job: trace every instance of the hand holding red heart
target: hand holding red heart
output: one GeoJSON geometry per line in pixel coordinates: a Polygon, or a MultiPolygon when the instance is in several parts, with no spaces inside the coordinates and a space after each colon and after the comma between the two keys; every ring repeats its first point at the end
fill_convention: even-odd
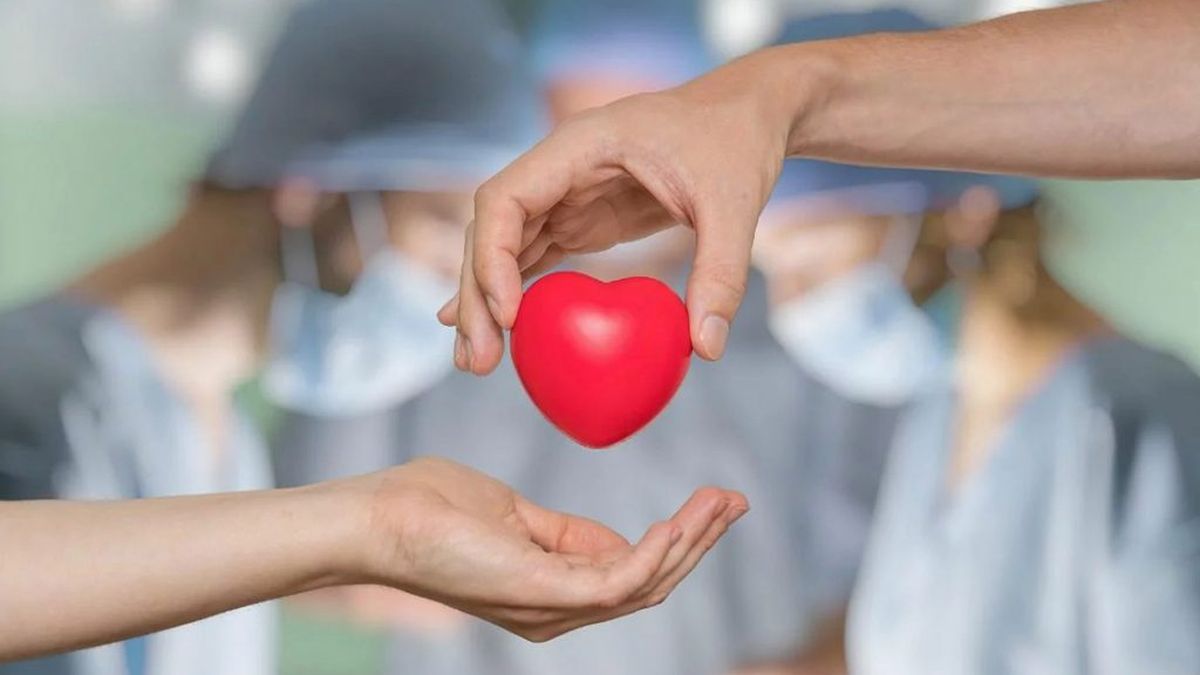
{"type": "Polygon", "coordinates": [[[763,95],[778,84],[757,71],[751,56],[676,89],[630,97],[566,121],[539,144],[481,187],[476,196],[475,223],[469,228],[459,294],[438,314],[444,323],[459,327],[455,361],[459,368],[479,374],[490,373],[500,361],[504,346],[502,330],[513,328],[521,301],[521,282],[550,268],[567,255],[603,250],[680,223],[696,229],[697,247],[686,299],[691,343],[701,357],[712,360],[722,355],[732,320],[743,295],[755,225],[772,189],[784,158],[791,118],[776,91],[763,95]]]}
{"type": "Polygon", "coordinates": [[[650,526],[639,542],[632,543],[599,522],[538,507],[501,483],[461,465],[438,459],[419,459],[395,469],[318,488],[331,492],[362,492],[370,509],[370,528],[355,537],[366,542],[367,575],[354,574],[351,583],[381,583],[429,598],[484,619],[533,641],[543,641],[585,625],[619,617],[662,602],[750,505],[740,493],[710,487],[698,490],[673,516],[650,526]]]}

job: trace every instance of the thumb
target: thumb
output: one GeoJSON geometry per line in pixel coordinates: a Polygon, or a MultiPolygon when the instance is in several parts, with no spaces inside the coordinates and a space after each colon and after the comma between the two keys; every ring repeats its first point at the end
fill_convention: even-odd
{"type": "Polygon", "coordinates": [[[530,537],[534,542],[548,552],[593,554],[626,549],[631,545],[625,538],[601,523],[589,519],[558,512],[543,508],[519,496],[515,499],[517,512],[529,531],[530,537]]]}
{"type": "Polygon", "coordinates": [[[717,360],[723,355],[733,320],[745,293],[751,251],[759,209],[738,209],[738,213],[721,214],[696,223],[697,241],[693,270],[688,284],[687,301],[693,347],[700,356],[708,360],[717,360]]]}

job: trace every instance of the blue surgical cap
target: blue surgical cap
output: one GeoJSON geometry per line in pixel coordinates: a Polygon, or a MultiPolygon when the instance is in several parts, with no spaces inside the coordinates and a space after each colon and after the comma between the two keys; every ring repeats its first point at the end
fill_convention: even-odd
{"type": "MultiPolygon", "coordinates": [[[[1014,208],[1031,203],[1039,193],[1036,181],[1020,177],[966,172],[867,167],[804,159],[785,160],[782,172],[772,197],[773,201],[788,200],[838,191],[863,197],[860,210],[876,215],[913,210],[912,200],[907,198],[891,202],[880,195],[913,195],[913,190],[868,190],[869,186],[919,186],[924,195],[922,211],[944,208],[955,203],[964,191],[973,186],[989,187],[998,194],[1003,208],[1014,208]]],[[[837,38],[873,32],[911,32],[937,29],[935,25],[905,10],[887,10],[862,13],[834,14],[792,22],[783,31],[780,42],[787,43],[837,38]]]]}
{"type": "Polygon", "coordinates": [[[700,75],[718,65],[704,39],[697,4],[694,0],[553,0],[545,3],[533,20],[531,43],[534,67],[540,79],[546,81],[575,76],[603,76],[620,75],[653,81],[664,87],[676,85],[700,75]]]}
{"type": "Polygon", "coordinates": [[[490,0],[318,0],[299,8],[290,18],[245,109],[228,138],[211,158],[206,179],[233,188],[269,187],[288,177],[305,177],[328,191],[471,189],[539,140],[545,128],[535,87],[516,34],[500,9],[490,0]]]}

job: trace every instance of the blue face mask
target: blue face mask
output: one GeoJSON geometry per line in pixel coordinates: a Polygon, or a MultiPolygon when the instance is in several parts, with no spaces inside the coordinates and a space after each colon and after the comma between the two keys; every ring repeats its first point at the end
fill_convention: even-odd
{"type": "MultiPolygon", "coordinates": [[[[899,280],[898,259],[907,260],[907,255],[894,251],[884,253],[891,261],[877,261],[864,265],[785,304],[772,312],[770,326],[776,338],[793,359],[832,390],[852,401],[884,406],[904,404],[941,376],[949,360],[947,345],[930,317],[916,306],[899,280]]],[[[902,242],[898,248],[911,251],[911,247],[902,242]]]]}
{"type": "MultiPolygon", "coordinates": [[[[337,416],[360,414],[398,404],[434,384],[447,373],[452,362],[453,330],[439,324],[435,313],[456,289],[447,281],[398,254],[386,244],[386,230],[365,241],[358,208],[355,217],[360,243],[375,241],[376,250],[346,297],[320,291],[315,282],[315,259],[309,246],[285,245],[285,270],[290,278],[277,289],[271,312],[272,353],[264,374],[264,388],[269,397],[284,407],[316,415],[337,416]],[[297,281],[296,277],[307,277],[307,282],[297,281]],[[307,275],[296,271],[307,267],[307,275]],[[307,266],[298,261],[307,258],[307,266]]],[[[382,218],[381,208],[370,220],[382,218]]]]}

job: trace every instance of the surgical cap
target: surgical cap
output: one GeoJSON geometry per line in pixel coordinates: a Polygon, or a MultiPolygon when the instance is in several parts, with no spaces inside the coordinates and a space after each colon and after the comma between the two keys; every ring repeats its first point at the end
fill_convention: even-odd
{"type": "MultiPolygon", "coordinates": [[[[785,162],[771,201],[779,202],[829,193],[840,193],[859,198],[855,204],[859,211],[874,215],[945,208],[955,203],[964,191],[974,186],[989,187],[997,193],[1003,208],[1014,208],[1030,204],[1039,193],[1036,181],[1019,177],[965,172],[867,167],[804,159],[790,159],[785,162]],[[870,186],[900,186],[919,187],[923,197],[921,208],[915,210],[912,200],[913,190],[870,190],[870,186]],[[889,195],[897,195],[897,201],[889,201],[889,195]]],[[[792,22],[784,30],[780,42],[788,43],[838,38],[873,32],[907,32],[931,30],[939,27],[907,11],[901,9],[860,13],[834,14],[792,22]]]]}
{"type": "Polygon", "coordinates": [[[297,9],[287,24],[247,106],[227,140],[212,157],[205,177],[228,188],[269,187],[288,177],[306,177],[327,191],[469,189],[503,167],[540,138],[545,128],[536,93],[515,32],[498,6],[487,0],[319,0],[297,9]]]}
{"type": "Polygon", "coordinates": [[[543,82],[574,76],[620,75],[649,80],[664,86],[673,86],[703,74],[718,64],[704,39],[697,4],[694,0],[554,0],[546,3],[534,19],[531,40],[534,68],[543,82]]]}

